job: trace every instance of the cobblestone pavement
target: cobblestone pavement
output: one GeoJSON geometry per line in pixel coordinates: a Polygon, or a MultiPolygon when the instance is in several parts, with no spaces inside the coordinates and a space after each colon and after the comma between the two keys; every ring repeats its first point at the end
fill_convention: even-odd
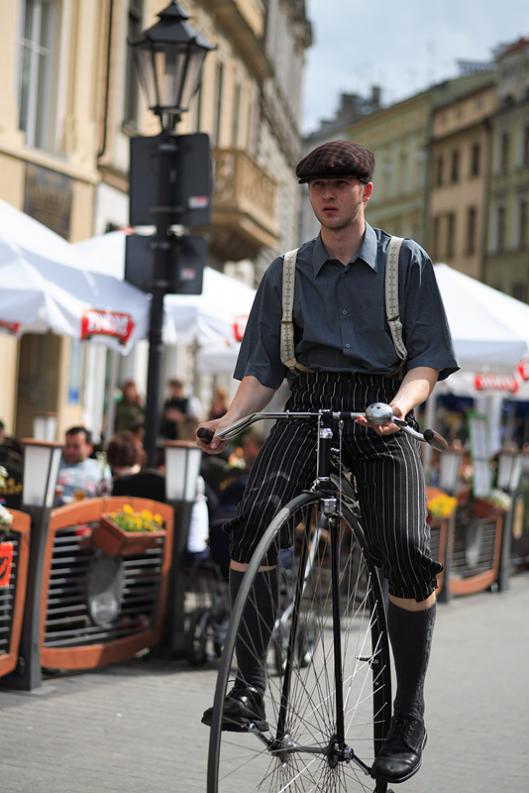
{"type": "MultiPolygon", "coordinates": [[[[194,671],[177,664],[141,659],[100,671],[50,679],[38,694],[0,693],[0,791],[9,793],[204,793],[208,730],[200,724],[200,712],[210,704],[216,670],[194,671]]],[[[429,742],[420,774],[395,789],[395,793],[526,793],[529,789],[529,668],[527,662],[529,655],[529,573],[514,577],[509,592],[489,593],[459,599],[438,608],[438,622],[427,690],[429,742]]]]}

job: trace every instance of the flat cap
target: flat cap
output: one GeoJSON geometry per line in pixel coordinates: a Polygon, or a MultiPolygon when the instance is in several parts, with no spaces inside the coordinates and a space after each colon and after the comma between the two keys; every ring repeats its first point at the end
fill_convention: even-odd
{"type": "Polygon", "coordinates": [[[322,178],[338,178],[344,176],[354,177],[366,183],[371,180],[375,162],[374,154],[368,149],[361,145],[350,141],[337,140],[325,143],[317,147],[301,160],[296,167],[296,174],[300,184],[322,178]]]}

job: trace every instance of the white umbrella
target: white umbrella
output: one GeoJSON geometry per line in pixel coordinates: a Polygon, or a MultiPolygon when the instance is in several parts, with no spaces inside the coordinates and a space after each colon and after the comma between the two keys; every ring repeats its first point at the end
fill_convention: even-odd
{"type": "Polygon", "coordinates": [[[149,305],[148,298],[137,289],[111,276],[89,272],[71,244],[40,223],[5,202],[0,202],[0,324],[16,333],[48,331],[81,339],[94,339],[125,352],[135,341],[146,333],[149,305]]]}
{"type": "MultiPolygon", "coordinates": [[[[203,346],[218,344],[223,345],[225,340],[229,342],[238,340],[254,299],[255,291],[238,280],[230,277],[210,267],[204,269],[203,292],[199,295],[169,295],[165,298],[164,343],[169,344],[189,344],[195,342],[203,346]]],[[[116,231],[76,243],[74,247],[82,256],[86,266],[97,267],[100,272],[109,272],[118,277],[124,278],[125,266],[125,248],[126,232],[116,231]]]]}
{"type": "Polygon", "coordinates": [[[462,369],[477,372],[488,370],[500,373],[512,372],[517,363],[529,352],[529,306],[444,264],[435,264],[435,273],[445,308],[454,343],[456,355],[462,369]]]}

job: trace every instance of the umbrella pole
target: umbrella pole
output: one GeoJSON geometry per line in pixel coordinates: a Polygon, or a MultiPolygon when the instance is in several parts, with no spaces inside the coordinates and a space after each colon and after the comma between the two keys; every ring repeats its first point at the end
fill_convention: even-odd
{"type": "Polygon", "coordinates": [[[119,353],[112,349],[109,352],[109,375],[107,383],[107,392],[106,397],[107,407],[103,429],[104,444],[106,448],[113,433],[115,418],[116,406],[114,397],[117,385],[119,365],[119,353]]]}

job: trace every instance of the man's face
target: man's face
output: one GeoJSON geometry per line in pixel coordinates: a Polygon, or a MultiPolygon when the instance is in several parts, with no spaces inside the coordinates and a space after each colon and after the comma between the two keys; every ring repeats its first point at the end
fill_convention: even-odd
{"type": "Polygon", "coordinates": [[[310,182],[309,187],[309,193],[312,207],[316,217],[322,226],[330,230],[339,230],[354,224],[359,217],[363,217],[365,207],[372,193],[372,183],[363,183],[353,177],[331,179],[317,179],[310,182]]]}
{"type": "Polygon", "coordinates": [[[66,435],[63,453],[64,460],[70,465],[74,465],[83,461],[89,457],[92,451],[92,444],[87,443],[83,432],[74,434],[66,435]]]}

